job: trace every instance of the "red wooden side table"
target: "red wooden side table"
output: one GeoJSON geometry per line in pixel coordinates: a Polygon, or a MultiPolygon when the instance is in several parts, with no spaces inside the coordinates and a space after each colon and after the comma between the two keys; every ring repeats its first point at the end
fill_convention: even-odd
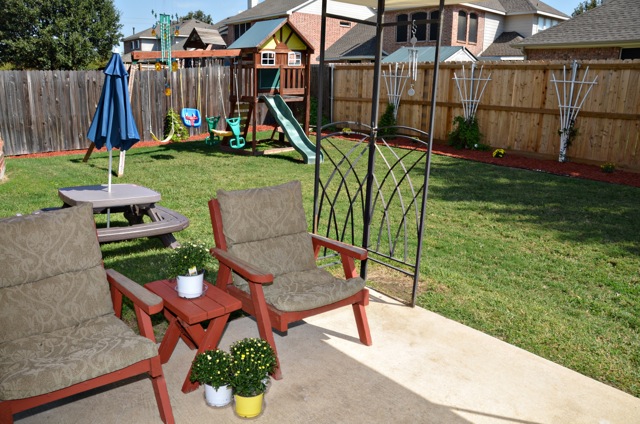
{"type": "MultiPolygon", "coordinates": [[[[162,363],[166,363],[171,356],[180,337],[192,349],[198,348],[197,354],[216,348],[220,339],[231,312],[241,309],[241,301],[205,281],[207,288],[206,292],[200,297],[192,299],[181,298],[175,289],[176,285],[175,280],[160,280],[145,284],[145,287],[162,298],[164,302],[164,314],[168,321],[169,325],[160,345],[159,352],[162,363]],[[202,321],[210,320],[206,330],[203,328],[202,321]]],[[[191,366],[181,390],[185,393],[191,392],[199,387],[199,383],[191,383],[189,378],[191,370],[191,366]]]]}

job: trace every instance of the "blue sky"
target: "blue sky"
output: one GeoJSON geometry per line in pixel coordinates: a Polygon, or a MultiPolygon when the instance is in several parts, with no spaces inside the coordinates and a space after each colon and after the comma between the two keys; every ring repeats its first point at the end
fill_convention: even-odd
{"type": "MultiPolygon", "coordinates": [[[[151,11],[173,15],[177,14],[182,16],[191,11],[201,10],[212,17],[215,23],[227,17],[232,16],[247,8],[247,0],[123,0],[114,0],[115,7],[122,13],[120,21],[123,25],[122,32],[126,37],[133,33],[133,27],[138,32],[152,26],[155,21],[151,11]]],[[[544,0],[547,4],[569,15],[570,15],[581,0],[544,0]]]]}

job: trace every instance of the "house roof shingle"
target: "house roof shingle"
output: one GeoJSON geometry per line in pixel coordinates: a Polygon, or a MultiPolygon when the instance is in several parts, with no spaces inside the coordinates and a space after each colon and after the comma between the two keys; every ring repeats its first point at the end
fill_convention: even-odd
{"type": "Polygon", "coordinates": [[[568,15],[558,10],[539,0],[488,0],[475,3],[471,5],[491,9],[507,14],[536,13],[545,13],[568,18],[568,15]]]}
{"type": "Polygon", "coordinates": [[[525,39],[518,32],[503,32],[490,46],[481,53],[480,57],[498,57],[502,58],[507,57],[523,57],[523,54],[521,50],[513,47],[511,45],[525,39]]]}
{"type": "Polygon", "coordinates": [[[279,0],[277,1],[264,1],[259,3],[255,6],[218,22],[215,25],[216,28],[237,23],[249,22],[264,19],[271,19],[279,17],[284,17],[290,14],[290,11],[310,2],[310,0],[279,0]]]}
{"type": "Polygon", "coordinates": [[[357,24],[325,51],[325,60],[329,61],[342,60],[359,60],[368,59],[373,60],[375,56],[375,27],[364,24],[357,24]]]}
{"type": "Polygon", "coordinates": [[[636,0],[609,0],[600,6],[590,10],[562,23],[538,33],[514,45],[516,47],[556,47],[579,46],[596,46],[631,43],[636,44],[640,43],[640,2],[636,0]]]}

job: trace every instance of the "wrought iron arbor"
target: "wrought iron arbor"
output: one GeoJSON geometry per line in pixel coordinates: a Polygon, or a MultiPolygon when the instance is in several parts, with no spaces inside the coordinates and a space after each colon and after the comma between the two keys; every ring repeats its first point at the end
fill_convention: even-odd
{"type": "MultiPolygon", "coordinates": [[[[355,20],[327,13],[327,0],[322,0],[322,11],[317,128],[316,154],[324,153],[325,161],[323,165],[316,163],[314,193],[314,232],[363,246],[369,253],[369,260],[383,264],[414,278],[410,305],[415,306],[421,264],[426,205],[428,192],[434,125],[443,13],[445,3],[453,3],[453,0],[400,1],[394,0],[343,0],[346,2],[374,7],[377,13],[375,22],[355,20]],[[438,19],[415,20],[415,24],[437,24],[438,32],[430,104],[429,131],[408,127],[378,128],[383,29],[409,22],[384,22],[386,3],[406,8],[410,7],[439,6],[438,19]],[[376,25],[376,48],[370,124],[354,122],[341,122],[329,124],[324,127],[350,128],[346,132],[353,141],[343,144],[333,138],[338,133],[322,134],[321,127],[323,106],[322,102],[326,24],[326,18],[348,20],[366,25],[376,25]],[[388,140],[408,146],[407,150],[396,150],[390,146],[388,140]]],[[[362,264],[361,275],[367,276],[367,260],[362,264]]]]}

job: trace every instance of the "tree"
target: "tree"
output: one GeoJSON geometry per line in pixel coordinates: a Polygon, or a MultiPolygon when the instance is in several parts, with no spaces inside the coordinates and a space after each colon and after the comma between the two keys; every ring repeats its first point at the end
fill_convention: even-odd
{"type": "Polygon", "coordinates": [[[212,25],[213,25],[213,21],[211,16],[207,14],[205,14],[202,10],[198,10],[194,12],[192,11],[187,14],[179,19],[179,21],[183,21],[193,19],[212,25]]]}
{"type": "Polygon", "coordinates": [[[589,10],[597,7],[603,4],[603,0],[585,0],[578,4],[578,5],[574,10],[573,14],[572,12],[572,17],[578,16],[579,15],[589,10]]]}
{"type": "Polygon", "coordinates": [[[120,14],[115,8],[112,0],[0,0],[4,16],[0,22],[0,63],[4,65],[8,63],[19,69],[63,70],[84,69],[90,67],[92,63],[104,61],[109,58],[112,49],[123,35],[119,31],[122,26],[119,22],[120,14]]]}

